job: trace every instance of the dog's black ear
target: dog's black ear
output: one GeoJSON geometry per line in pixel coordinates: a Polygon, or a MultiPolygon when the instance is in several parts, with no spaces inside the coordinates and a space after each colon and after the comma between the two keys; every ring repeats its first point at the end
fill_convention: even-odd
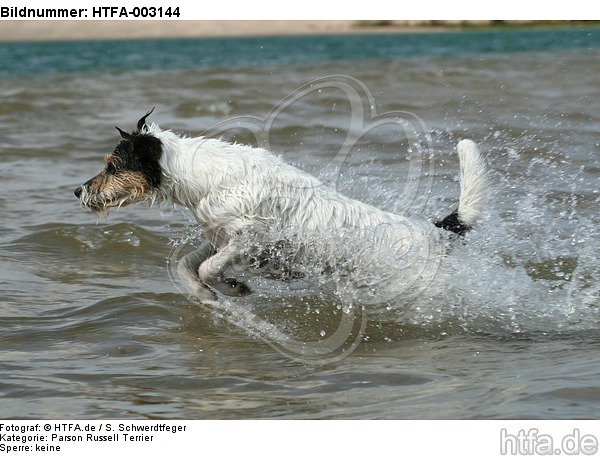
{"type": "Polygon", "coordinates": [[[124,131],[118,127],[115,127],[119,132],[122,138],[126,140],[130,140],[131,141],[133,137],[134,136],[124,131]]]}
{"type": "Polygon", "coordinates": [[[147,117],[153,112],[155,108],[154,107],[149,111],[138,121],[137,126],[137,133],[142,133],[143,130],[146,125],[145,122],[147,117]]]}

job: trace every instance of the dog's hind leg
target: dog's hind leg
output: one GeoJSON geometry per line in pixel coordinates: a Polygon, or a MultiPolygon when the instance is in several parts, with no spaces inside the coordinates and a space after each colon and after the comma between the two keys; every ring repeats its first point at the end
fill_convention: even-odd
{"type": "Polygon", "coordinates": [[[251,293],[251,289],[244,283],[233,277],[227,277],[228,271],[231,271],[231,267],[240,261],[244,255],[241,252],[240,247],[234,244],[230,244],[209,258],[201,264],[198,270],[198,275],[202,283],[209,286],[226,295],[238,297],[247,295],[251,293]]]}
{"type": "Polygon", "coordinates": [[[216,295],[199,277],[198,271],[202,263],[215,254],[215,250],[210,242],[205,240],[199,249],[184,256],[178,263],[178,273],[180,278],[192,295],[201,300],[216,300],[216,295]]]}

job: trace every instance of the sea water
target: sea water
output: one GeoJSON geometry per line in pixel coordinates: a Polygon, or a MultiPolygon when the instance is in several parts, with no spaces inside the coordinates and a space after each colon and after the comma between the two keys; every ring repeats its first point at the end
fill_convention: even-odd
{"type": "MultiPolygon", "coordinates": [[[[127,41],[0,43],[0,414],[1,418],[596,418],[600,417],[600,293],[599,185],[600,179],[600,29],[127,41]],[[425,277],[373,308],[327,279],[253,282],[255,293],[247,298],[223,299],[212,308],[198,304],[186,294],[171,271],[178,258],[198,242],[199,232],[186,211],[173,206],[123,208],[101,221],[80,208],[72,190],[97,172],[119,138],[115,126],[128,130],[154,105],[151,121],[185,135],[209,134],[265,147],[347,195],[383,209],[431,221],[455,209],[459,192],[456,144],[462,137],[476,140],[489,165],[491,189],[487,208],[472,232],[429,264],[425,277]]],[[[390,276],[403,282],[402,259],[390,276]]]]}

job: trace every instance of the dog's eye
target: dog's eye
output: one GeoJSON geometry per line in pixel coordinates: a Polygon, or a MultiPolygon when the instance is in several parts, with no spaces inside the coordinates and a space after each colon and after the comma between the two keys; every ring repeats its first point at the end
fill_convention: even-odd
{"type": "Polygon", "coordinates": [[[117,170],[115,166],[112,162],[109,162],[106,167],[106,170],[107,174],[112,175],[114,175],[115,174],[117,170]]]}

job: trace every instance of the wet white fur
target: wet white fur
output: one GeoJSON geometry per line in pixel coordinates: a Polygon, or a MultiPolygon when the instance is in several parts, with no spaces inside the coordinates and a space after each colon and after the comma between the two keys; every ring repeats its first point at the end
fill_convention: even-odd
{"type": "Polygon", "coordinates": [[[163,145],[163,154],[161,162],[163,174],[159,199],[175,202],[189,208],[197,219],[208,239],[217,247],[227,244],[238,230],[249,228],[256,231],[266,231],[274,225],[308,233],[343,228],[356,228],[375,227],[382,224],[411,225],[411,221],[405,217],[387,212],[347,197],[327,187],[316,178],[286,163],[280,158],[263,149],[206,138],[182,138],[170,131],[162,131],[153,124],[147,131],[160,139],[163,145]]]}
{"type": "MultiPolygon", "coordinates": [[[[184,281],[194,294],[202,299],[210,299],[212,293],[206,285],[228,294],[241,295],[223,285],[225,278],[222,273],[239,255],[239,233],[249,233],[266,244],[281,239],[281,232],[298,242],[322,232],[334,233],[341,232],[359,237],[368,232],[388,248],[403,252],[416,251],[424,256],[429,254],[431,242],[437,231],[431,223],[390,213],[349,198],[326,186],[313,176],[286,163],[280,158],[263,149],[206,138],[191,138],[181,137],[170,131],[162,130],[155,124],[150,124],[144,132],[155,136],[161,141],[163,149],[161,164],[163,174],[160,188],[154,197],[159,201],[170,201],[189,208],[199,223],[212,249],[205,247],[181,262],[180,273],[184,281]],[[196,286],[199,277],[202,286],[196,286]]],[[[461,191],[459,215],[466,224],[473,224],[481,212],[485,193],[485,165],[472,141],[464,140],[457,145],[461,162],[461,191]]],[[[327,255],[333,254],[329,248],[327,255]]]]}
{"type": "Polygon", "coordinates": [[[472,226],[480,216],[485,204],[487,191],[487,174],[486,165],[475,143],[470,140],[463,140],[458,143],[457,148],[461,164],[460,169],[460,195],[458,211],[459,217],[464,224],[472,226]]]}

